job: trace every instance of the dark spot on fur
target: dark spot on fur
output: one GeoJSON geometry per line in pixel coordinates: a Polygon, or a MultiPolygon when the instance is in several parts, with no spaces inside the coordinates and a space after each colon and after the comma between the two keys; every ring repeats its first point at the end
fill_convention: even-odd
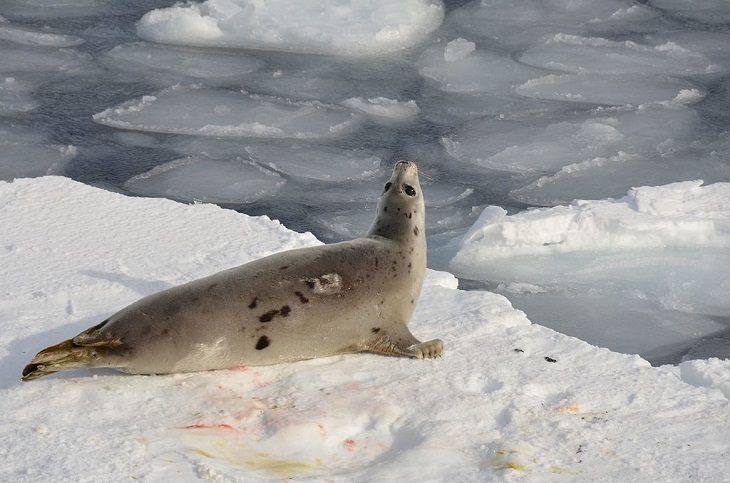
{"type": "Polygon", "coordinates": [[[257,297],[255,296],[252,300],[250,304],[248,306],[249,309],[254,309],[257,305],[257,297]]]}
{"type": "Polygon", "coordinates": [[[169,329],[167,328],[166,328],[162,330],[161,335],[165,336],[169,333],[169,329]]]}
{"type": "Polygon", "coordinates": [[[315,282],[312,280],[306,280],[305,283],[310,289],[314,289],[315,285],[315,282]]]}
{"type": "Polygon", "coordinates": [[[411,299],[410,302],[412,305],[414,303],[414,299],[411,299]]]}
{"type": "Polygon", "coordinates": [[[280,310],[280,312],[279,312],[282,317],[287,317],[291,311],[290,307],[288,305],[284,305],[280,310]]]}
{"type": "Polygon", "coordinates": [[[309,299],[304,296],[301,291],[297,291],[296,290],[295,295],[297,295],[299,299],[302,304],[305,304],[309,302],[309,299]]]}
{"type": "Polygon", "coordinates": [[[401,211],[400,207],[397,207],[397,212],[400,212],[401,211]]]}
{"type": "Polygon", "coordinates": [[[266,322],[270,322],[279,312],[279,310],[270,310],[259,317],[260,322],[264,323],[266,322]]]}
{"type": "Polygon", "coordinates": [[[409,269],[412,267],[412,263],[409,262],[407,266],[409,269]]]}
{"type": "Polygon", "coordinates": [[[374,261],[375,263],[375,267],[378,267],[379,263],[379,259],[376,257],[374,261]]]}
{"type": "Polygon", "coordinates": [[[284,265],[286,266],[282,266],[281,265],[280,270],[284,270],[288,268],[288,265],[284,265]]]}
{"type": "Polygon", "coordinates": [[[419,231],[418,227],[414,227],[413,232],[415,236],[418,236],[419,235],[419,231]]]}
{"type": "Polygon", "coordinates": [[[163,314],[167,317],[173,317],[179,313],[180,311],[180,306],[176,304],[173,304],[166,306],[163,312],[163,314]]]}
{"type": "Polygon", "coordinates": [[[381,329],[378,327],[373,327],[372,329],[371,327],[371,332],[376,334],[380,332],[381,329]]]}
{"type": "Polygon", "coordinates": [[[211,291],[220,284],[217,283],[214,283],[210,285],[207,289],[209,291],[211,291]]]}
{"type": "Polygon", "coordinates": [[[397,270],[396,267],[397,266],[392,266],[391,269],[391,271],[395,271],[397,270]]]}
{"type": "Polygon", "coordinates": [[[388,210],[388,208],[386,205],[383,210],[385,212],[389,211],[388,210]]]}
{"type": "Polygon", "coordinates": [[[262,350],[264,349],[270,345],[270,341],[268,337],[266,336],[261,336],[258,340],[255,346],[256,350],[262,350]]]}
{"type": "Polygon", "coordinates": [[[413,218],[412,217],[412,213],[409,213],[408,216],[409,219],[413,218]]]}

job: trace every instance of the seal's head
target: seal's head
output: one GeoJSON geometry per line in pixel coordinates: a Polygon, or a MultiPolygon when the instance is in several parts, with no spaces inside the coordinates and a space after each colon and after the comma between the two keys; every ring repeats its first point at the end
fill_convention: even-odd
{"type": "Polygon", "coordinates": [[[418,169],[415,163],[401,160],[396,163],[391,177],[386,183],[378,204],[377,215],[368,235],[400,240],[425,239],[424,227],[425,223],[425,215],[424,200],[418,177],[418,169]]]}

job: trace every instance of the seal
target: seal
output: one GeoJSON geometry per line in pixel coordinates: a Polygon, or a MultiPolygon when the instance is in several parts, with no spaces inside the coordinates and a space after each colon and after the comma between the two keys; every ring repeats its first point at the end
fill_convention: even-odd
{"type": "Polygon", "coordinates": [[[421,342],[412,335],[407,326],[420,293],[426,266],[425,210],[415,162],[398,161],[378,203],[376,217],[366,237],[343,242],[282,252],[145,297],[76,336],[39,352],[22,372],[22,379],[28,381],[59,371],[84,367],[109,367],[132,373],[159,374],[229,368],[244,365],[266,365],[357,352],[368,352],[415,358],[440,357],[444,346],[439,339],[421,342]]]}

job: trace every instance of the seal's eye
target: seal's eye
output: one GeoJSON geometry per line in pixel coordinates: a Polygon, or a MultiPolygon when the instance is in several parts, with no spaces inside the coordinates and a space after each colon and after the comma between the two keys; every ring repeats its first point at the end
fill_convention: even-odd
{"type": "Polygon", "coordinates": [[[409,196],[415,196],[416,194],[416,190],[411,186],[406,184],[405,186],[404,184],[404,189],[405,193],[409,196]]]}
{"type": "Polygon", "coordinates": [[[393,183],[390,182],[386,183],[384,189],[384,193],[388,191],[390,188],[392,184],[393,183]]]}

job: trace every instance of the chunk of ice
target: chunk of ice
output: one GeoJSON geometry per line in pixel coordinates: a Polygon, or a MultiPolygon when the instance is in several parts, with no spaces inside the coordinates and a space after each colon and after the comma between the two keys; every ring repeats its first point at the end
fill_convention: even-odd
{"type": "Polygon", "coordinates": [[[435,0],[403,0],[395,3],[390,0],[348,0],[316,2],[292,2],[285,0],[270,0],[263,2],[252,0],[208,0],[200,4],[177,5],[148,12],[137,24],[138,35],[145,39],[163,43],[244,48],[352,56],[382,55],[417,45],[439,26],[444,16],[442,2],[435,0]]]}
{"type": "Polygon", "coordinates": [[[32,177],[50,174],[61,174],[67,162],[77,155],[77,149],[73,146],[66,146],[54,144],[47,139],[43,134],[31,128],[5,124],[0,124],[0,179],[7,180],[23,177],[32,177]]]}
{"type": "Polygon", "coordinates": [[[165,197],[186,201],[198,201],[214,203],[249,203],[271,195],[283,187],[286,182],[282,177],[247,160],[238,158],[226,159],[215,159],[202,156],[182,158],[163,164],[130,179],[123,186],[133,193],[145,196],[165,197]]]}
{"type": "Polygon", "coordinates": [[[114,127],[132,130],[225,137],[251,137],[309,139],[332,138],[354,131],[360,125],[360,118],[350,110],[315,102],[297,102],[252,95],[240,92],[198,87],[175,86],[155,94],[132,100],[94,115],[93,119],[98,123],[114,127]]]}
{"type": "Polygon", "coordinates": [[[543,45],[530,48],[518,59],[524,63],[545,68],[577,73],[582,72],[606,74],[638,73],[642,74],[659,73],[674,75],[701,74],[715,72],[721,69],[703,55],[671,42],[655,45],[642,44],[632,41],[614,41],[599,37],[585,37],[562,33],[551,36],[543,45]]]}
{"type": "Polygon", "coordinates": [[[24,45],[50,47],[73,47],[84,43],[84,39],[75,36],[34,29],[13,24],[0,17],[0,40],[5,40],[24,45]]]}
{"type": "Polygon", "coordinates": [[[516,172],[557,171],[563,167],[593,160],[599,157],[609,158],[623,154],[662,155],[691,140],[691,134],[698,121],[696,113],[690,109],[673,105],[666,108],[662,106],[641,106],[636,110],[597,110],[587,118],[554,122],[544,120],[504,121],[490,119],[468,123],[455,133],[443,138],[442,142],[449,155],[457,159],[493,169],[516,172]]]}
{"type": "Polygon", "coordinates": [[[562,75],[550,75],[529,80],[515,89],[518,94],[530,97],[577,102],[583,102],[610,105],[641,104],[672,101],[682,104],[689,104],[699,101],[703,96],[703,91],[692,83],[672,77],[666,76],[586,74],[562,75]]]}
{"type": "Polygon", "coordinates": [[[415,120],[420,112],[420,110],[415,101],[411,100],[407,101],[400,101],[383,97],[379,97],[367,99],[357,97],[344,100],[341,104],[349,108],[360,111],[368,115],[375,121],[387,125],[393,125],[409,123],[415,120]]]}
{"type": "Polygon", "coordinates": [[[143,73],[146,79],[157,73],[166,74],[174,79],[219,79],[234,78],[239,79],[264,65],[260,60],[239,53],[224,53],[216,51],[156,45],[142,42],[118,45],[104,54],[104,63],[112,68],[127,72],[143,73]]]}
{"type": "Polygon", "coordinates": [[[37,105],[30,95],[34,87],[32,83],[20,79],[16,77],[0,77],[0,114],[14,112],[25,112],[34,109],[37,105]]]}

